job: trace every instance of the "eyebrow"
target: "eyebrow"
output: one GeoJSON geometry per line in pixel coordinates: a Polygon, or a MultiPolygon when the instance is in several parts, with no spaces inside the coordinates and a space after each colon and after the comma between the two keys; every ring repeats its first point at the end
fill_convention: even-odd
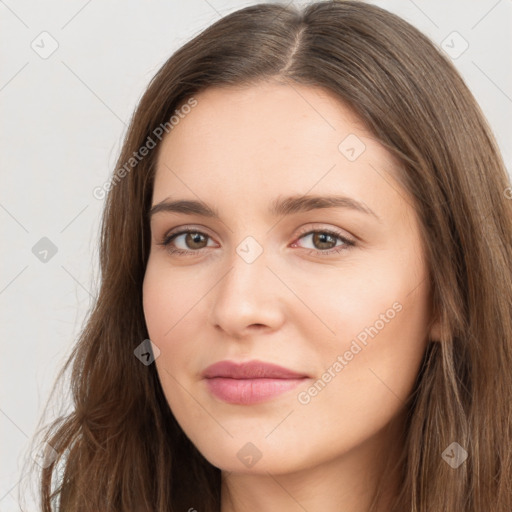
{"type": "MultiPolygon", "coordinates": [[[[269,213],[274,216],[285,216],[319,209],[336,208],[346,208],[373,216],[380,222],[382,222],[379,216],[365,204],[349,197],[337,195],[328,195],[324,196],[314,195],[298,195],[282,198],[277,198],[270,204],[269,213]]],[[[217,210],[202,201],[185,199],[179,200],[171,200],[167,198],[161,202],[152,206],[149,212],[149,218],[158,213],[163,212],[179,213],[189,215],[197,215],[209,218],[220,219],[220,216],[217,210]]]]}

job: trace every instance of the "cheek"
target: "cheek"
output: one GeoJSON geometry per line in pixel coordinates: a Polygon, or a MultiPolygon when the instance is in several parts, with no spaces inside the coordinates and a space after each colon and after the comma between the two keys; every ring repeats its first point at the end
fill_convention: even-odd
{"type": "Polygon", "coordinates": [[[201,351],[197,344],[201,336],[194,335],[192,331],[197,322],[193,320],[193,307],[202,295],[198,288],[200,281],[198,280],[193,287],[185,283],[176,272],[170,272],[164,265],[154,264],[149,261],[143,284],[143,309],[149,337],[160,349],[160,355],[155,361],[156,368],[163,391],[170,408],[183,429],[188,432],[196,422],[201,420],[201,411],[196,409],[196,404],[184,390],[190,386],[188,380],[195,372],[196,368],[191,366],[201,351]]]}
{"type": "Polygon", "coordinates": [[[339,350],[348,349],[352,340],[356,338],[363,343],[372,339],[378,334],[388,332],[394,328],[410,330],[390,340],[391,344],[411,336],[415,338],[412,328],[417,325],[420,332],[426,325],[426,312],[425,287],[418,286],[424,279],[423,270],[414,257],[407,261],[400,260],[400,253],[388,250],[351,264],[350,260],[343,266],[323,268],[316,272],[288,273],[287,282],[293,283],[293,290],[301,302],[290,314],[291,321],[295,323],[299,322],[302,329],[308,329],[307,339],[311,341],[315,340],[315,351],[321,351],[323,347],[339,350]]]}
{"type": "Polygon", "coordinates": [[[359,268],[345,269],[332,273],[328,280],[325,276],[316,279],[314,287],[298,289],[307,300],[308,305],[320,317],[316,319],[309,315],[309,327],[305,319],[301,320],[303,332],[308,332],[307,337],[314,345],[313,349],[319,361],[318,385],[306,391],[303,402],[315,402],[321,408],[334,404],[347,408],[356,416],[365,416],[364,420],[368,421],[373,413],[387,407],[391,413],[407,399],[416,378],[426,346],[428,318],[428,284],[419,260],[411,257],[409,261],[404,261],[390,251],[370,265],[359,268]]]}
{"type": "Polygon", "coordinates": [[[155,342],[158,337],[157,335],[162,329],[161,323],[164,317],[165,306],[166,302],[162,299],[166,284],[161,282],[165,280],[165,274],[162,274],[163,279],[158,279],[158,273],[153,262],[153,256],[150,254],[144,277],[142,289],[143,293],[143,310],[147,328],[150,339],[155,342]]]}
{"type": "MultiPolygon", "coordinates": [[[[414,386],[426,345],[426,319],[422,291],[408,295],[406,289],[395,284],[394,288],[380,288],[370,301],[367,294],[352,295],[352,300],[339,300],[332,308],[331,325],[337,333],[336,338],[321,337],[315,349],[321,370],[314,380],[296,396],[297,407],[289,431],[300,433],[306,438],[324,440],[310,446],[304,442],[304,456],[316,459],[324,457],[333,452],[343,452],[373,436],[388,424],[402,409],[414,386]]],[[[276,451],[283,440],[276,437],[276,451]]]]}
{"type": "Polygon", "coordinates": [[[148,264],[143,284],[143,309],[149,337],[160,350],[160,355],[155,361],[164,390],[170,399],[176,400],[176,397],[182,393],[177,382],[184,384],[195,377],[202,367],[200,359],[205,352],[204,337],[204,312],[202,308],[202,301],[212,284],[196,276],[192,277],[189,270],[181,272],[175,269],[169,269],[165,262],[155,261],[148,264]]]}
{"type": "Polygon", "coordinates": [[[149,336],[157,345],[169,343],[175,334],[180,331],[194,312],[194,307],[206,293],[209,285],[199,278],[191,278],[190,273],[173,271],[160,261],[153,261],[149,260],[143,283],[143,309],[149,336]]]}

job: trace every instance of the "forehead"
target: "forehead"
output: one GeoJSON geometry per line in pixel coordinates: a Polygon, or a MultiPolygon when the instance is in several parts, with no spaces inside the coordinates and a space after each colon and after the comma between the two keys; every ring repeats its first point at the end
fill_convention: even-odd
{"type": "Polygon", "coordinates": [[[386,200],[396,199],[398,184],[390,186],[397,163],[366,129],[356,114],[330,92],[318,87],[264,83],[254,86],[210,88],[195,96],[197,103],[179,122],[164,139],[159,151],[155,181],[153,203],[161,201],[171,194],[189,198],[196,196],[210,198],[220,202],[229,199],[238,206],[242,200],[245,207],[258,203],[262,206],[269,198],[292,193],[342,193],[372,204],[371,209],[386,208],[386,200]]]}
{"type": "Polygon", "coordinates": [[[257,85],[240,87],[212,87],[195,96],[197,104],[188,114],[184,115],[163,142],[162,155],[168,147],[177,157],[200,158],[197,149],[216,156],[216,161],[222,160],[231,161],[233,157],[249,158],[256,154],[262,163],[283,156],[287,160],[300,159],[303,153],[317,151],[324,152],[330,148],[336,150],[344,131],[370,136],[356,115],[330,92],[318,87],[290,85],[263,82],[257,85]],[[195,146],[200,141],[202,147],[195,146]],[[194,146],[197,151],[190,151],[194,146]]]}

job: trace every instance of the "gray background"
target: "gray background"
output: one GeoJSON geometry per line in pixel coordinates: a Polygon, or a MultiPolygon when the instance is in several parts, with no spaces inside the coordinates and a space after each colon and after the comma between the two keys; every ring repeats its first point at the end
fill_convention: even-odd
{"type": "MultiPolygon", "coordinates": [[[[172,1],[67,0],[45,2],[0,0],[1,37],[0,100],[0,164],[2,183],[0,191],[0,223],[3,259],[0,266],[1,364],[0,409],[0,512],[18,511],[17,494],[22,462],[29,456],[29,442],[58,371],[69,352],[97,290],[98,263],[96,258],[98,231],[103,201],[93,197],[92,190],[108,181],[131,114],[148,81],[174,50],[223,15],[256,2],[213,0],[172,1]],[[49,239],[58,252],[37,253],[45,248],[43,236],[49,239]]],[[[512,74],[510,65],[512,0],[449,1],[443,0],[387,0],[372,2],[399,14],[448,51],[482,107],[497,138],[510,173],[511,155],[509,144],[512,128],[512,74]]]]}

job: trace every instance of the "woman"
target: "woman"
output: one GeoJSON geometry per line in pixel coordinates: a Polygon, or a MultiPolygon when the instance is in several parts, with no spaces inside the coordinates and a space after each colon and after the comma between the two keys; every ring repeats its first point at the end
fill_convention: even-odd
{"type": "Polygon", "coordinates": [[[396,16],[358,0],[311,4],[300,11],[290,6],[262,4],[236,11],[215,23],[172,55],[151,82],[132,119],[107,196],[101,239],[102,284],[98,300],[66,369],[72,367],[73,412],[43,431],[54,455],[42,471],[41,492],[45,512],[58,502],[59,510],[218,511],[312,510],[365,512],[512,511],[511,403],[512,399],[512,212],[507,175],[494,139],[477,104],[451,63],[417,30],[396,16]]]}

